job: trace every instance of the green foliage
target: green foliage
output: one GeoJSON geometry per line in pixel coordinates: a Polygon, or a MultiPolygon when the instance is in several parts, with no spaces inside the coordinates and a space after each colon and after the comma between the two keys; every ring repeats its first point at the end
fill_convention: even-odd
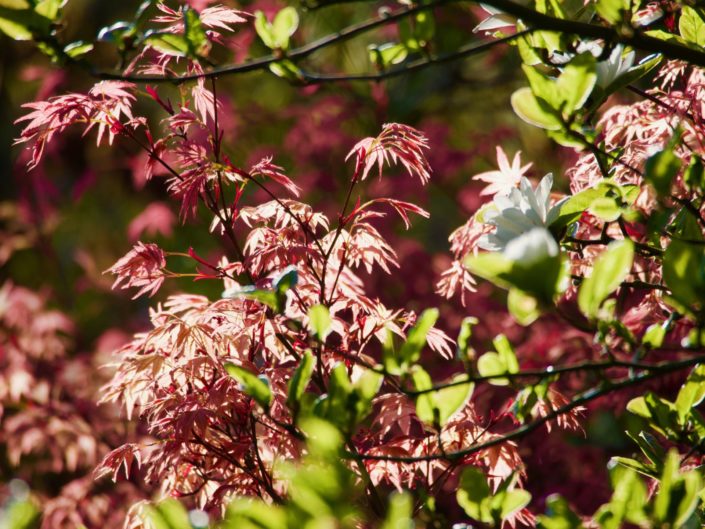
{"type": "Polygon", "coordinates": [[[614,221],[615,208],[619,208],[622,213],[634,202],[640,190],[639,186],[631,185],[619,185],[608,179],[604,179],[594,186],[570,196],[559,205],[557,214],[550,227],[553,232],[558,232],[570,224],[577,221],[584,211],[588,210],[594,213],[604,212],[607,204],[614,221]]]}
{"type": "Polygon", "coordinates": [[[407,372],[411,366],[419,360],[422,351],[426,343],[428,333],[438,319],[439,313],[437,309],[433,308],[424,310],[419,316],[414,326],[408,331],[406,340],[400,347],[398,351],[394,351],[392,335],[390,333],[388,343],[384,349],[383,360],[385,371],[390,374],[395,375],[400,375],[407,372]]]}
{"type": "Polygon", "coordinates": [[[193,529],[186,510],[180,502],[174,499],[167,499],[153,506],[149,504],[146,508],[145,516],[155,529],[193,529]]]}
{"type": "Polygon", "coordinates": [[[515,512],[523,508],[529,503],[531,496],[529,492],[519,489],[509,489],[513,484],[513,478],[509,478],[502,483],[493,495],[483,472],[473,467],[467,467],[462,471],[459,487],[456,495],[458,503],[471,518],[493,526],[500,526],[503,520],[515,512]]]}
{"type": "Polygon", "coordinates": [[[678,394],[675,402],[675,406],[678,413],[679,421],[683,425],[691,413],[693,408],[701,403],[705,397],[705,364],[694,367],[689,375],[685,383],[681,388],[678,394]]]}
{"type": "Polygon", "coordinates": [[[546,500],[546,514],[537,517],[537,526],[541,529],[583,529],[583,525],[580,519],[572,510],[565,499],[558,495],[550,495],[546,500]]]}
{"type": "Polygon", "coordinates": [[[281,313],[284,309],[286,302],[286,294],[288,290],[295,287],[298,281],[298,272],[294,266],[289,266],[272,279],[272,289],[259,289],[254,286],[236,287],[223,292],[222,298],[241,298],[255,300],[268,306],[277,313],[281,313]]]}
{"type": "Polygon", "coordinates": [[[316,361],[311,351],[307,349],[288,383],[288,393],[287,404],[292,411],[295,421],[301,407],[301,400],[308,385],[314,370],[316,361]]]}
{"type": "Polygon", "coordinates": [[[597,13],[608,22],[612,24],[619,24],[625,21],[629,22],[631,19],[631,10],[632,4],[627,0],[598,0],[595,5],[597,13]]]}
{"type": "Polygon", "coordinates": [[[456,341],[457,345],[457,357],[464,362],[468,362],[474,358],[475,353],[470,342],[472,335],[473,326],[479,322],[478,318],[470,317],[466,317],[462,321],[458,337],[456,341]]]}
{"type": "Polygon", "coordinates": [[[702,310],[702,303],[705,298],[705,246],[696,242],[691,242],[673,239],[667,248],[663,258],[663,278],[665,283],[670,290],[672,298],[681,306],[697,311],[702,310]]]}
{"type": "Polygon", "coordinates": [[[343,432],[347,434],[352,433],[356,425],[366,417],[371,411],[371,402],[379,390],[384,376],[370,369],[366,370],[354,384],[349,380],[347,369],[343,363],[338,363],[331,371],[327,393],[318,398],[313,408],[313,414],[333,424],[343,432]]]}
{"type": "Polygon", "coordinates": [[[310,326],[316,338],[322,343],[324,343],[330,331],[332,320],[328,309],[325,305],[318,304],[309,308],[308,315],[310,326]]]}
{"type": "Polygon", "coordinates": [[[679,140],[678,135],[676,135],[666,148],[653,155],[647,160],[645,178],[654,188],[659,196],[663,197],[669,195],[673,180],[681,169],[681,161],[673,151],[679,140]]]}
{"type": "Polygon", "coordinates": [[[585,279],[581,285],[578,296],[578,304],[582,312],[589,318],[593,319],[598,317],[599,309],[608,296],[616,290],[628,275],[631,269],[634,255],[634,245],[629,239],[610,243],[606,250],[595,262],[591,275],[585,279]]]}
{"type": "Polygon", "coordinates": [[[705,46],[705,21],[703,17],[701,9],[692,7],[685,5],[682,8],[678,24],[681,37],[685,40],[700,47],[705,46]]]}
{"type": "Polygon", "coordinates": [[[511,102],[515,112],[526,122],[553,132],[552,137],[562,145],[583,148],[582,129],[574,120],[577,112],[582,109],[593,89],[597,78],[595,70],[595,58],[589,53],[584,53],[577,56],[565,66],[557,78],[551,78],[532,66],[523,66],[530,86],[519,90],[512,95],[511,102]]]}
{"type": "Polygon", "coordinates": [[[487,352],[478,359],[477,368],[480,375],[484,377],[497,377],[490,380],[490,383],[494,385],[505,385],[509,384],[509,379],[498,377],[500,375],[517,373],[519,369],[518,361],[514,350],[505,335],[499,335],[492,341],[497,352],[487,352]]]}
{"type": "Polygon", "coordinates": [[[264,44],[269,48],[275,50],[288,50],[291,38],[298,28],[299,24],[299,17],[295,8],[288,6],[277,13],[272,22],[268,21],[263,11],[255,11],[255,28],[258,35],[264,44]]]}
{"type": "Polygon", "coordinates": [[[0,508],[0,526],[9,529],[35,529],[38,525],[40,512],[35,504],[29,500],[11,500],[4,508],[0,508]]]}
{"type": "Polygon", "coordinates": [[[485,253],[475,256],[469,256],[466,260],[465,264],[472,273],[508,290],[514,288],[529,296],[535,298],[539,307],[551,306],[554,300],[567,286],[567,261],[564,256],[560,254],[553,256],[548,255],[535,261],[530,262],[514,261],[498,253],[485,253]]]}
{"type": "Polygon", "coordinates": [[[474,384],[468,381],[466,375],[458,374],[443,385],[447,386],[436,390],[430,390],[433,386],[431,378],[428,373],[419,366],[415,366],[412,370],[412,377],[416,391],[424,392],[416,396],[416,414],[422,421],[439,429],[443,427],[456,412],[464,407],[472,395],[474,384]]]}
{"type": "Polygon", "coordinates": [[[225,368],[229,375],[238,381],[242,386],[243,392],[253,398],[265,411],[268,410],[272,402],[273,396],[268,379],[262,375],[257,375],[242,367],[230,363],[226,363],[225,368]]]}

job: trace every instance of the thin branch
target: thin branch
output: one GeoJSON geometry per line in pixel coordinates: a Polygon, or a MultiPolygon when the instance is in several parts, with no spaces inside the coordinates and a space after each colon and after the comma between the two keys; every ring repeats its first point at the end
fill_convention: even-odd
{"type": "Polygon", "coordinates": [[[432,56],[414,61],[382,72],[374,73],[342,74],[317,74],[306,72],[301,72],[307,83],[312,84],[331,82],[364,81],[378,81],[414,72],[428,67],[445,63],[482,53],[498,45],[505,44],[534,32],[536,29],[527,29],[512,35],[478,45],[474,43],[460,47],[457,51],[436,56],[432,56]]]}
{"type": "Polygon", "coordinates": [[[485,376],[476,376],[473,374],[469,374],[467,379],[455,380],[445,384],[440,384],[424,390],[403,391],[408,395],[413,397],[447,388],[469,383],[482,382],[503,379],[508,379],[512,380],[528,378],[536,378],[543,379],[562,374],[579,372],[600,371],[616,368],[640,369],[646,371],[659,371],[671,364],[667,362],[659,364],[645,364],[643,363],[613,360],[602,362],[585,362],[572,365],[554,367],[550,366],[544,369],[526,370],[515,373],[509,373],[485,376]]]}
{"type": "Polygon", "coordinates": [[[426,4],[417,5],[400,9],[392,13],[349,26],[336,33],[331,34],[292,50],[285,54],[272,54],[238,64],[218,67],[205,72],[175,76],[157,76],[123,75],[119,73],[100,71],[92,71],[92,75],[101,79],[156,83],[169,82],[178,84],[203,78],[215,77],[229,74],[242,73],[266,69],[269,65],[287,58],[293,61],[305,58],[317,51],[336,44],[340,43],[384,25],[397,21],[419,12],[432,9],[437,6],[462,1],[460,0],[435,0],[426,4]]]}
{"type": "MultiPolygon", "coordinates": [[[[655,378],[664,374],[680,370],[703,362],[702,356],[676,362],[671,362],[656,370],[620,380],[616,382],[608,382],[601,387],[590,389],[582,393],[570,402],[535,420],[530,423],[482,443],[472,445],[464,449],[443,454],[433,454],[418,456],[398,456],[363,454],[356,456],[363,459],[409,463],[424,461],[444,459],[452,461],[466,457],[481,451],[522,437],[530,433],[544,424],[589,402],[613,392],[630,387],[655,378]]],[[[354,457],[353,454],[347,453],[346,457],[354,457]]]]}

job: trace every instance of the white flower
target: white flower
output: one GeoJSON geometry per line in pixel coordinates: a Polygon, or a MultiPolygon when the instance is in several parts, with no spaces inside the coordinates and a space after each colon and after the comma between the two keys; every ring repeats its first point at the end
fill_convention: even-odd
{"type": "Polygon", "coordinates": [[[534,227],[529,231],[513,239],[507,244],[503,253],[505,257],[513,261],[518,261],[525,265],[528,265],[542,260],[547,257],[554,257],[558,255],[559,251],[558,245],[552,235],[546,228],[538,227],[534,227]]]}
{"type": "Polygon", "coordinates": [[[635,55],[634,50],[624,55],[624,46],[618,45],[612,51],[608,59],[597,63],[596,68],[597,79],[596,84],[602,88],[606,88],[614,81],[625,73],[630,70],[634,63],[635,55]]]}
{"type": "Polygon", "coordinates": [[[497,227],[494,232],[480,238],[477,244],[480,248],[491,251],[504,251],[511,241],[537,227],[546,228],[557,218],[562,201],[551,207],[550,200],[550,194],[553,182],[553,175],[549,172],[541,181],[536,188],[532,190],[531,183],[525,177],[521,177],[519,189],[514,188],[506,195],[496,195],[492,203],[483,214],[483,223],[497,227]]]}
{"type": "Polygon", "coordinates": [[[497,145],[496,149],[498,170],[488,171],[474,176],[473,179],[483,181],[489,184],[479,194],[484,195],[509,194],[513,188],[516,188],[521,179],[532,164],[530,163],[523,166],[522,167],[520,157],[522,151],[518,151],[514,156],[510,167],[508,157],[501,147],[497,145]]]}

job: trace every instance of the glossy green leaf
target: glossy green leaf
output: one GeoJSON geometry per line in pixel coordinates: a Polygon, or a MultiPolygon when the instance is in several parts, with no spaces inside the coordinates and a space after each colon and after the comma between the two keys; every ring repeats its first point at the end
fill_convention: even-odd
{"type": "Polygon", "coordinates": [[[276,43],[276,47],[283,49],[287,49],[289,46],[290,37],[295,33],[299,25],[299,17],[295,8],[291,6],[287,6],[277,13],[272,23],[271,30],[276,43]]]}
{"type": "Polygon", "coordinates": [[[630,272],[634,255],[634,245],[629,239],[610,243],[605,252],[596,259],[591,275],[582,282],[578,295],[578,304],[582,312],[589,318],[593,319],[597,317],[600,307],[607,297],[615,291],[630,272]]]}
{"type": "Polygon", "coordinates": [[[277,46],[277,42],[273,32],[272,26],[267,19],[263,11],[258,10],[254,14],[254,26],[257,34],[265,45],[266,46],[271,49],[275,49],[277,46]]]}
{"type": "Polygon", "coordinates": [[[273,398],[271,389],[267,379],[262,376],[259,376],[240,366],[230,363],[226,363],[225,368],[229,375],[231,376],[241,384],[243,392],[254,399],[263,409],[268,410],[272,402],[273,398]]]}
{"type": "Polygon", "coordinates": [[[189,43],[183,35],[165,32],[153,32],[146,35],[144,39],[145,44],[164,54],[181,57],[187,56],[189,52],[189,43]]]}
{"type": "Polygon", "coordinates": [[[665,338],[666,334],[666,329],[663,324],[659,323],[654,323],[647,328],[642,338],[642,344],[652,349],[661,347],[665,338]]]}
{"type": "Polygon", "coordinates": [[[512,94],[511,99],[511,104],[514,111],[521,119],[530,124],[548,130],[557,130],[561,128],[561,120],[559,115],[549,104],[542,100],[535,97],[530,88],[526,87],[519,89],[512,94]]]}
{"type": "Polygon", "coordinates": [[[487,352],[478,359],[477,368],[480,375],[484,377],[497,377],[491,379],[490,383],[494,385],[505,385],[509,384],[509,379],[500,377],[498,375],[518,373],[519,369],[519,365],[514,351],[505,335],[499,335],[492,341],[497,352],[487,352]]]}
{"type": "Polygon", "coordinates": [[[302,356],[299,364],[289,380],[288,389],[287,405],[296,412],[299,408],[301,399],[312,376],[315,365],[315,358],[310,350],[306,350],[302,356]]]}
{"type": "Polygon", "coordinates": [[[674,152],[675,145],[671,142],[668,146],[650,157],[646,162],[645,171],[645,180],[651,184],[656,191],[658,195],[664,197],[669,195],[673,180],[680,170],[682,163],[680,159],[674,152]]]}
{"type": "Polygon", "coordinates": [[[686,380],[685,384],[681,388],[676,399],[675,404],[681,424],[684,424],[686,419],[690,414],[692,408],[700,404],[705,398],[705,365],[697,365],[691,372],[686,380]]]}
{"type": "Polygon", "coordinates": [[[705,246],[673,239],[664,253],[663,262],[663,280],[670,290],[673,297],[680,302],[688,306],[695,304],[702,306],[705,292],[705,246]]]}
{"type": "Polygon", "coordinates": [[[493,521],[488,502],[491,493],[485,475],[478,469],[474,467],[466,467],[462,473],[456,495],[458,503],[468,516],[476,520],[487,523],[493,521]]]}
{"type": "Polygon", "coordinates": [[[682,38],[700,47],[705,46],[705,21],[700,11],[699,10],[686,5],[682,7],[679,20],[679,30],[682,38]]]}
{"type": "Polygon", "coordinates": [[[612,24],[617,24],[625,20],[631,20],[630,9],[630,4],[628,0],[597,0],[596,7],[597,13],[608,22],[612,24]]]}
{"type": "Polygon", "coordinates": [[[308,315],[310,326],[315,336],[321,343],[325,342],[331,328],[332,321],[329,310],[326,306],[319,304],[309,307],[308,315]]]}
{"type": "Polygon", "coordinates": [[[400,363],[403,365],[410,365],[417,362],[426,343],[427,334],[434,325],[439,317],[438,309],[432,308],[423,311],[419,316],[414,326],[408,331],[406,340],[401,346],[399,352],[400,363]]]}
{"type": "Polygon", "coordinates": [[[457,345],[457,357],[461,360],[465,362],[472,360],[475,354],[470,342],[473,326],[479,323],[478,319],[474,317],[465,317],[462,322],[458,337],[456,341],[457,345]]]}
{"type": "Polygon", "coordinates": [[[69,57],[73,58],[77,58],[88,53],[93,50],[94,46],[93,44],[88,42],[82,41],[77,41],[65,46],[64,51],[69,57]]]}

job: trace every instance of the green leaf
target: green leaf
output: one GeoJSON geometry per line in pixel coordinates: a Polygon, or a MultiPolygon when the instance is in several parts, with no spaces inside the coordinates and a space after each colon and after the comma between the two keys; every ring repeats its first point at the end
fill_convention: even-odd
{"type": "Polygon", "coordinates": [[[702,480],[697,471],[681,472],[680,467],[680,457],[674,448],[668,454],[665,462],[658,492],[654,501],[653,515],[656,520],[675,528],[681,527],[694,512],[699,502],[699,493],[702,487],[702,480]]]}
{"type": "Polygon", "coordinates": [[[309,324],[319,342],[324,343],[330,331],[332,321],[329,310],[325,305],[318,304],[311,307],[308,311],[309,324]]]}
{"type": "Polygon", "coordinates": [[[479,469],[470,466],[463,469],[456,495],[458,503],[468,516],[476,520],[487,523],[492,522],[492,517],[489,508],[490,489],[485,476],[479,469]]]}
{"type": "Polygon", "coordinates": [[[6,503],[4,509],[0,509],[0,521],[9,524],[5,527],[9,529],[33,529],[38,526],[38,522],[40,513],[36,506],[30,501],[11,501],[6,503]]]}
{"type": "Polygon", "coordinates": [[[560,114],[547,103],[541,99],[536,98],[529,87],[525,87],[519,89],[512,94],[511,99],[511,104],[514,111],[521,119],[530,124],[548,130],[559,130],[562,125],[560,114]]]}
{"type": "Polygon", "coordinates": [[[243,392],[254,399],[259,405],[267,411],[272,403],[273,397],[271,389],[268,380],[263,376],[259,376],[240,366],[230,363],[226,363],[225,368],[229,375],[239,382],[243,388],[243,392]]]}
{"type": "Polygon", "coordinates": [[[33,0],[34,6],[34,11],[40,15],[45,17],[52,21],[56,21],[61,13],[61,9],[66,5],[68,0],[33,0]]]}
{"type": "Polygon", "coordinates": [[[635,523],[640,526],[649,521],[644,511],[647,500],[647,490],[635,471],[631,468],[614,464],[616,460],[612,464],[610,475],[614,490],[612,497],[609,503],[602,506],[595,514],[594,519],[602,529],[621,529],[625,522],[635,523]]]}
{"type": "Polygon", "coordinates": [[[269,70],[278,77],[293,82],[301,82],[305,80],[303,73],[293,62],[287,59],[285,59],[269,64],[269,70]]]}
{"type": "Polygon", "coordinates": [[[594,265],[591,275],[582,282],[578,295],[578,304],[581,310],[587,317],[592,319],[596,318],[600,307],[607,297],[615,291],[630,272],[634,254],[634,244],[629,240],[611,242],[604,253],[599,256],[594,265]]]}
{"type": "Polygon", "coordinates": [[[209,46],[209,42],[204,28],[202,24],[198,13],[193,9],[186,7],[183,12],[184,24],[184,36],[188,45],[189,54],[196,57],[205,54],[209,46]]]}
{"type": "Polygon", "coordinates": [[[674,152],[675,144],[678,140],[677,135],[666,147],[650,157],[647,161],[645,167],[645,180],[651,184],[659,196],[664,197],[669,195],[673,180],[680,170],[682,163],[680,159],[674,152]]]}
{"type": "Polygon", "coordinates": [[[552,305],[555,296],[567,288],[568,268],[567,259],[561,254],[550,256],[528,263],[516,262],[509,259],[499,253],[489,252],[466,258],[465,264],[472,274],[488,280],[501,288],[508,289],[514,287],[536,298],[539,304],[552,305]]]}
{"type": "Polygon", "coordinates": [[[272,26],[267,19],[263,11],[258,10],[254,14],[255,18],[254,25],[257,34],[265,45],[266,46],[271,49],[275,49],[277,46],[277,42],[273,32],[272,26]]]}
{"type": "Polygon", "coordinates": [[[515,288],[510,288],[507,300],[507,307],[510,313],[516,322],[523,326],[527,326],[537,320],[541,313],[537,300],[533,297],[520,290],[515,288]]]}
{"type": "Polygon", "coordinates": [[[630,2],[627,0],[598,0],[595,7],[598,14],[608,22],[612,24],[617,24],[625,20],[631,20],[630,7],[630,2]]]}
{"type": "MultiPolygon", "coordinates": [[[[429,424],[436,424],[434,410],[436,409],[434,396],[432,392],[428,392],[420,395],[416,399],[416,413],[420,420],[429,424]]],[[[416,391],[423,391],[430,390],[433,386],[430,376],[421,366],[415,365],[411,371],[412,379],[414,383],[414,387],[416,391]]]]}
{"type": "Polygon", "coordinates": [[[412,496],[407,492],[400,493],[395,492],[390,495],[388,508],[386,517],[379,529],[414,529],[413,512],[414,505],[412,496]]]}
{"type": "Polygon", "coordinates": [[[705,186],[705,169],[699,155],[692,155],[689,165],[684,173],[683,180],[688,187],[693,190],[702,191],[705,186]]]}
{"type": "Polygon", "coordinates": [[[670,290],[673,298],[687,306],[696,304],[701,308],[705,293],[705,246],[673,239],[664,253],[663,262],[663,280],[670,290]]]}
{"type": "Polygon", "coordinates": [[[381,69],[385,69],[393,65],[399,64],[405,60],[408,55],[408,48],[402,44],[391,43],[387,43],[379,46],[372,45],[368,49],[371,62],[381,69]]]}
{"type": "Polygon", "coordinates": [[[272,24],[272,34],[276,43],[276,47],[283,49],[288,49],[290,38],[296,31],[299,25],[299,17],[295,7],[287,6],[277,13],[272,24]]]}
{"type": "Polygon", "coordinates": [[[297,414],[300,407],[301,399],[312,376],[315,364],[315,358],[310,350],[306,350],[303,355],[300,362],[288,383],[288,390],[287,405],[297,414]]]}
{"type": "Polygon", "coordinates": [[[537,516],[537,527],[540,529],[583,529],[583,525],[580,518],[572,510],[565,499],[555,493],[546,498],[546,514],[537,516]]]}
{"type": "Polygon", "coordinates": [[[661,347],[665,338],[667,330],[663,323],[654,323],[647,328],[641,340],[643,345],[653,349],[661,347]]]}
{"type": "Polygon", "coordinates": [[[187,512],[183,505],[176,500],[171,498],[160,502],[153,506],[148,506],[146,510],[147,518],[156,529],[192,529],[187,512]]]}
{"type": "Polygon", "coordinates": [[[601,220],[605,222],[612,222],[621,217],[623,210],[613,197],[601,197],[594,200],[590,205],[588,211],[601,220]]]}
{"type": "Polygon", "coordinates": [[[408,331],[406,340],[400,348],[399,353],[400,365],[405,366],[409,366],[414,363],[417,362],[426,343],[427,334],[436,322],[439,316],[438,310],[434,308],[424,310],[418,318],[414,326],[408,331]]]}
{"type": "Polygon", "coordinates": [[[605,180],[596,185],[571,196],[560,205],[557,216],[550,225],[551,230],[556,232],[579,219],[585,210],[590,209],[593,203],[603,198],[608,196],[608,193],[618,193],[621,188],[610,181],[605,180]]]}
{"type": "Polygon", "coordinates": [[[499,512],[499,516],[501,520],[506,519],[517,511],[527,506],[531,500],[531,495],[528,491],[521,489],[515,489],[513,490],[507,491],[500,495],[495,496],[499,501],[495,502],[499,512]]]}
{"type": "Polygon", "coordinates": [[[666,453],[655,438],[647,432],[641,431],[637,434],[627,431],[627,434],[639,447],[655,469],[661,470],[662,468],[666,453]]]}
{"type": "Polygon", "coordinates": [[[77,58],[88,53],[93,50],[94,46],[93,44],[88,42],[82,41],[76,41],[64,47],[64,51],[69,57],[73,58],[77,58]]]}
{"type": "MultiPolygon", "coordinates": [[[[474,384],[468,381],[467,376],[463,374],[458,374],[449,381],[450,386],[433,391],[429,391],[416,397],[416,405],[417,415],[422,421],[439,428],[445,426],[452,416],[464,407],[472,395],[474,384]]],[[[418,366],[413,366],[412,375],[416,390],[426,391],[432,387],[432,383],[428,373],[418,366]]]]}
{"type": "Polygon", "coordinates": [[[705,22],[702,17],[700,11],[686,5],[682,7],[679,22],[679,30],[682,37],[686,40],[701,47],[705,45],[705,22]]]}
{"type": "Polygon", "coordinates": [[[476,317],[467,317],[463,319],[457,340],[457,357],[464,362],[469,361],[474,358],[475,353],[471,345],[470,340],[472,336],[472,330],[473,326],[480,322],[476,317]]]}
{"type": "Polygon", "coordinates": [[[224,519],[223,529],[288,529],[286,513],[285,509],[277,505],[268,504],[259,499],[255,500],[248,498],[236,498],[228,504],[224,519]]]}
{"type": "Polygon", "coordinates": [[[518,373],[519,369],[519,365],[514,351],[505,335],[499,335],[492,341],[497,352],[488,352],[481,356],[478,360],[477,366],[479,374],[484,377],[497,377],[490,380],[490,384],[497,385],[509,385],[509,379],[500,377],[498,375],[518,373]]]}
{"type": "Polygon", "coordinates": [[[173,56],[184,57],[188,55],[189,51],[189,43],[183,35],[165,32],[149,32],[145,37],[143,42],[158,51],[165,54],[173,56]]]}
{"type": "Polygon", "coordinates": [[[586,52],[577,56],[573,59],[564,67],[563,71],[556,81],[556,88],[560,98],[564,115],[569,115],[582,108],[594,88],[597,79],[596,68],[596,61],[591,53],[586,52]]]}
{"type": "MultiPolygon", "coordinates": [[[[611,82],[608,86],[604,88],[603,94],[603,98],[597,101],[596,104],[601,104],[607,96],[616,92],[637,81],[659,65],[663,59],[662,55],[656,54],[644,58],[638,65],[634,66],[611,82]]],[[[594,104],[591,108],[598,108],[594,104]]]]}
{"type": "Polygon", "coordinates": [[[705,397],[705,363],[694,367],[686,380],[685,384],[681,388],[676,399],[675,404],[681,424],[684,424],[690,413],[693,408],[701,403],[705,397]]]}
{"type": "Polygon", "coordinates": [[[21,41],[34,39],[36,37],[49,36],[52,20],[42,15],[31,9],[12,9],[4,6],[0,6],[0,31],[15,40],[21,41]]]}

